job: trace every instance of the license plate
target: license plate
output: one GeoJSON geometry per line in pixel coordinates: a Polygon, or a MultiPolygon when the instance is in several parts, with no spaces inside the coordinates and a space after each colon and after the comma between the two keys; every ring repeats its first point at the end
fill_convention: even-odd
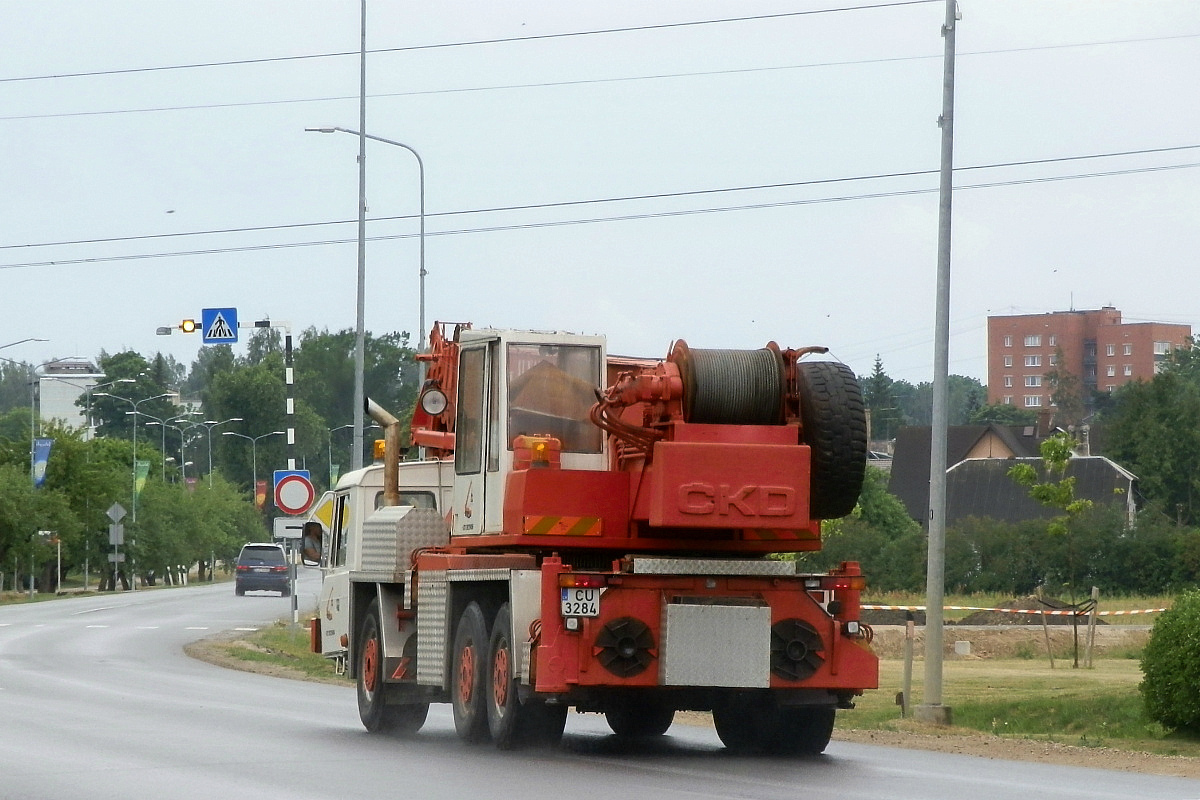
{"type": "Polygon", "coordinates": [[[561,614],[565,617],[597,617],[600,613],[600,596],[603,589],[597,588],[561,588],[561,614]]]}

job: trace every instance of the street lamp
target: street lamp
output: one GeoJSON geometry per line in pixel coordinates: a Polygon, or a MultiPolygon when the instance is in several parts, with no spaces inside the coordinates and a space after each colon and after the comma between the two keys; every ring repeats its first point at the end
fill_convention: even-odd
{"type": "MultiPolygon", "coordinates": [[[[165,422],[146,422],[146,427],[153,425],[162,425],[163,431],[163,452],[166,453],[167,442],[166,431],[167,427],[179,435],[179,458],[180,470],[185,483],[187,479],[186,467],[193,462],[186,461],[187,455],[186,451],[187,443],[185,434],[193,428],[199,427],[198,423],[194,422],[186,428],[182,428],[177,425],[172,425],[172,422],[186,421],[188,416],[199,413],[197,411],[186,411],[185,415],[171,417],[165,422]]],[[[176,461],[173,456],[169,461],[176,461]]]]}
{"type": "Polygon", "coordinates": [[[153,421],[145,423],[148,427],[152,425],[156,425],[160,427],[161,435],[161,441],[160,450],[162,457],[161,477],[164,485],[166,481],[165,474],[166,455],[165,450],[165,437],[166,425],[165,420],[143,412],[132,412],[135,413],[134,425],[136,426],[136,416],[141,416],[146,417],[153,421]]]}
{"type": "Polygon", "coordinates": [[[137,423],[138,406],[146,402],[169,397],[171,393],[163,393],[137,401],[134,401],[124,397],[104,392],[96,392],[94,396],[102,396],[128,403],[132,406],[133,423],[132,442],[133,446],[132,483],[132,507],[131,514],[133,524],[137,521],[137,423]]]}
{"type": "MultiPolygon", "coordinates": [[[[364,323],[365,279],[365,152],[360,145],[359,251],[357,317],[355,363],[354,423],[355,427],[352,467],[357,470],[363,466],[363,437],[365,342],[364,323]]],[[[361,141],[368,139],[403,148],[416,158],[419,174],[419,198],[420,202],[419,229],[420,263],[419,268],[419,352],[424,353],[426,344],[425,333],[425,182],[423,162],[418,152],[409,145],[393,140],[342,127],[305,128],[309,132],[330,133],[341,132],[357,136],[361,141]]]]}
{"type": "Polygon", "coordinates": [[[327,429],[328,433],[327,442],[327,472],[329,483],[329,488],[332,489],[335,482],[333,477],[332,464],[332,438],[334,433],[346,429],[355,427],[352,423],[333,428],[327,429]]]}
{"type": "MultiPolygon", "coordinates": [[[[336,427],[327,429],[328,434],[327,443],[327,463],[330,488],[332,489],[335,482],[332,469],[332,440],[333,434],[345,429],[353,428],[355,424],[351,423],[336,427]]],[[[380,428],[378,424],[372,423],[361,429],[364,431],[373,428],[380,428]]]]}
{"type": "Polygon", "coordinates": [[[258,484],[257,475],[257,464],[256,451],[257,441],[264,438],[275,435],[284,435],[284,431],[277,430],[254,437],[247,435],[230,431],[223,432],[222,435],[227,436],[233,436],[251,441],[252,451],[252,495],[257,509],[257,488],[258,484]]]}
{"type": "Polygon", "coordinates": [[[26,338],[14,342],[3,345],[0,345],[0,349],[5,349],[14,346],[29,342],[45,342],[49,341],[48,339],[38,338],[26,338]]]}
{"type": "Polygon", "coordinates": [[[243,418],[231,418],[219,421],[206,420],[198,424],[206,427],[208,439],[208,480],[209,488],[212,489],[212,431],[214,427],[232,422],[240,422],[243,418]]]}

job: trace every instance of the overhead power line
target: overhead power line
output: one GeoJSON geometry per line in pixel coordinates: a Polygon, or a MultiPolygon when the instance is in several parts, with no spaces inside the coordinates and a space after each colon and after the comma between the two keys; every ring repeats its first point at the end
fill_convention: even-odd
{"type": "MultiPolygon", "coordinates": [[[[817,198],[777,201],[731,206],[653,212],[564,220],[482,226],[426,232],[427,237],[463,235],[518,230],[526,230],[577,225],[665,218],[714,213],[721,213],[918,195],[938,192],[936,187],[817,198]]],[[[223,247],[193,250],[53,260],[37,262],[0,264],[0,269],[34,268],[92,263],[107,263],[171,257],[194,256],[348,244],[353,243],[358,239],[344,238],[326,240],[223,247]]],[[[1002,181],[956,186],[955,190],[983,189],[1089,178],[1105,177],[1200,167],[1200,162],[1002,181]]],[[[420,234],[406,233],[366,237],[370,241],[385,241],[414,238],[420,234]]]]}
{"type": "MultiPolygon", "coordinates": [[[[943,0],[893,0],[893,1],[832,8],[724,18],[576,31],[417,45],[369,50],[370,54],[392,53],[546,40],[692,27],[740,22],[758,21],[929,4],[943,0]]],[[[358,58],[360,50],[339,52],[257,58],[131,68],[0,78],[0,83],[33,81],[205,68],[259,64],[353,56],[358,58]]]]}
{"type": "MultiPolygon", "coordinates": [[[[643,75],[551,81],[391,92],[369,93],[369,99],[377,99],[587,85],[699,77],[707,77],[847,66],[853,66],[937,59],[944,57],[939,53],[935,54],[816,62],[801,64],[665,73],[643,75]]],[[[333,95],[335,96],[237,102],[180,105],[0,116],[0,121],[9,121],[206,110],[309,103],[358,101],[358,95],[333,95]]],[[[1029,52],[1183,39],[1200,38],[1198,33],[1161,36],[988,50],[958,53],[958,57],[1029,52]]],[[[306,59],[348,54],[324,54],[311,56],[282,57],[274,60],[306,59]]],[[[56,76],[41,76],[36,78],[16,78],[0,80],[38,80],[56,76]]],[[[220,62],[221,64],[258,63],[257,62],[220,62]]],[[[98,75],[111,73],[83,73],[98,75]]]]}
{"type": "MultiPolygon", "coordinates": [[[[493,213],[551,209],[631,201],[657,200],[741,192],[793,188],[932,175],[938,171],[930,169],[755,185],[619,196],[578,200],[490,207],[465,210],[426,213],[426,219],[493,213]]],[[[348,219],[316,222],[193,231],[6,245],[0,245],[0,250],[26,249],[44,247],[131,242],[196,236],[253,233],[350,224],[356,221],[348,219]]],[[[962,166],[955,168],[956,173],[1026,166],[1032,166],[1141,155],[1154,155],[1200,149],[1200,144],[1130,150],[962,166]]],[[[397,221],[414,218],[410,215],[371,218],[371,222],[397,221]]],[[[1141,167],[1132,171],[1152,171],[1171,167],[1141,167]]],[[[1051,179],[1028,179],[1029,183],[1051,179]]],[[[1087,174],[1073,177],[1092,177],[1087,174]]],[[[1120,172],[1099,174],[1125,174],[1120,172]]]]}

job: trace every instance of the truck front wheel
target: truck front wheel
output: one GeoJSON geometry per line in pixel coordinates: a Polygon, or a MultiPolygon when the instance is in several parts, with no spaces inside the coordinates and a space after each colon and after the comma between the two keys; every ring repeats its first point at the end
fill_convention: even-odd
{"type": "Polygon", "coordinates": [[[386,700],[386,688],[383,669],[383,650],[380,625],[380,614],[378,600],[374,600],[368,608],[361,624],[357,652],[357,695],[360,718],[365,728],[371,732],[384,732],[415,733],[423,726],[428,710],[428,703],[419,703],[400,705],[387,705],[386,700]]]}

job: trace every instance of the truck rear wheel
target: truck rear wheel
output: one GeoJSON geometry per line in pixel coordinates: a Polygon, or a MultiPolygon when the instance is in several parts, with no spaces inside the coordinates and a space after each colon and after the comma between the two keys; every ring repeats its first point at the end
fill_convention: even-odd
{"type": "Polygon", "coordinates": [[[470,602],[464,610],[459,622],[454,640],[451,689],[454,724],[458,736],[468,742],[483,742],[488,736],[488,720],[485,683],[488,647],[488,635],[484,616],[477,602],[470,602]]]}
{"type": "Polygon", "coordinates": [[[487,685],[487,710],[489,731],[496,745],[503,750],[523,746],[556,746],[561,739],[565,725],[567,710],[566,705],[551,705],[538,701],[522,703],[519,697],[511,613],[507,602],[499,610],[493,625],[489,649],[490,678],[487,685]]]}
{"type": "Polygon", "coordinates": [[[714,727],[723,744],[732,751],[750,754],[764,753],[778,755],[815,755],[824,751],[831,737],[836,713],[834,708],[826,706],[780,706],[772,696],[732,696],[713,709],[714,727]]]}
{"type": "Polygon", "coordinates": [[[360,719],[369,732],[386,732],[415,733],[423,726],[428,710],[428,703],[419,703],[400,705],[390,705],[386,704],[387,688],[384,682],[382,641],[381,636],[379,603],[377,599],[369,606],[361,624],[357,653],[357,694],[360,719]]]}
{"type": "Polygon", "coordinates": [[[821,361],[798,363],[800,408],[804,442],[811,448],[811,477],[810,516],[815,519],[833,519],[845,516],[853,510],[861,491],[866,463],[867,439],[865,411],[860,388],[852,370],[843,363],[821,361]]]}
{"type": "Polygon", "coordinates": [[[618,736],[631,738],[660,736],[666,733],[673,721],[675,713],[673,708],[659,704],[634,705],[633,703],[610,709],[604,714],[611,730],[618,736]]]}
{"type": "Polygon", "coordinates": [[[833,707],[813,706],[782,708],[778,710],[774,734],[767,744],[766,751],[773,754],[814,755],[822,753],[829,743],[834,726],[836,711],[833,707]]]}

